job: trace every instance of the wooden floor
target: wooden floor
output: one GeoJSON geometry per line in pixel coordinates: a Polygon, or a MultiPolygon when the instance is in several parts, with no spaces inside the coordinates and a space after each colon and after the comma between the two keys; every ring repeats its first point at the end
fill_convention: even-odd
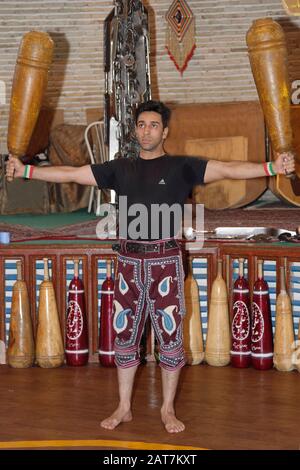
{"type": "Polygon", "coordinates": [[[184,447],[214,449],[300,449],[300,374],[296,371],[288,373],[280,373],[274,370],[262,372],[251,369],[238,370],[231,367],[215,368],[204,365],[183,368],[176,406],[178,417],[186,423],[186,431],[177,435],[169,435],[164,429],[160,421],[161,385],[159,366],[151,363],[139,368],[136,383],[133,406],[134,420],[130,423],[123,424],[113,431],[106,431],[99,426],[99,422],[113,410],[117,402],[117,378],[115,369],[106,369],[95,364],[80,368],[63,367],[58,369],[42,369],[38,367],[16,370],[4,365],[0,366],[0,400],[1,406],[0,448],[52,448],[153,449],[178,449],[184,447]]]}

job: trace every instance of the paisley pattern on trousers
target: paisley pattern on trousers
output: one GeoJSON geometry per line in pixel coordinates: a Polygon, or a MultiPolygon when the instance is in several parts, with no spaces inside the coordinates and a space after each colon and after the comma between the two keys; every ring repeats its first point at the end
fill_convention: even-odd
{"type": "Polygon", "coordinates": [[[114,297],[114,327],[117,334],[115,344],[115,356],[117,365],[124,368],[134,366],[140,363],[139,347],[146,320],[149,314],[159,346],[159,356],[160,366],[169,370],[177,369],[185,364],[182,338],[183,316],[185,312],[184,297],[184,276],[181,256],[179,249],[175,249],[168,255],[154,255],[150,257],[140,257],[136,255],[119,254],[114,297]]]}

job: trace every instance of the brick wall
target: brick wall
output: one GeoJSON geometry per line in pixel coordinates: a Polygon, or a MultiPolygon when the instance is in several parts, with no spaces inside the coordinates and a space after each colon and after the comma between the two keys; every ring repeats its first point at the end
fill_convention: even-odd
{"type": "MultiPolygon", "coordinates": [[[[256,99],[256,93],[248,61],[245,44],[245,34],[254,19],[269,16],[281,22],[287,34],[289,49],[289,60],[291,79],[300,79],[300,19],[287,17],[280,0],[187,0],[196,18],[196,51],[184,75],[180,75],[166,53],[165,46],[165,36],[166,28],[165,15],[173,0],[143,0],[150,12],[152,85],[154,98],[177,102],[199,102],[245,100],[256,99]]],[[[35,29],[48,32],[55,41],[55,55],[50,77],[45,104],[64,109],[65,121],[72,123],[86,123],[85,109],[102,106],[102,98],[104,83],[102,64],[103,57],[102,50],[103,20],[113,7],[113,0],[91,0],[87,1],[75,0],[0,0],[0,151],[6,151],[6,137],[9,101],[12,79],[18,48],[22,35],[29,30],[35,29]]]]}

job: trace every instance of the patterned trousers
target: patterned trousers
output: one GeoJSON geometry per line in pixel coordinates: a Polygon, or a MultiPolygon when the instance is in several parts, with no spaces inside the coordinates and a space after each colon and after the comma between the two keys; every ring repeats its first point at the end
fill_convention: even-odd
{"type": "Polygon", "coordinates": [[[127,368],[140,364],[139,347],[146,320],[149,314],[154,330],[159,346],[159,362],[161,367],[168,370],[175,370],[185,365],[183,345],[183,317],[185,312],[184,297],[184,275],[180,247],[174,247],[168,250],[163,247],[163,241],[159,241],[159,253],[127,253],[125,241],[121,246],[121,250],[118,256],[118,264],[115,279],[114,308],[114,328],[116,332],[115,351],[115,360],[118,367],[127,368]]]}

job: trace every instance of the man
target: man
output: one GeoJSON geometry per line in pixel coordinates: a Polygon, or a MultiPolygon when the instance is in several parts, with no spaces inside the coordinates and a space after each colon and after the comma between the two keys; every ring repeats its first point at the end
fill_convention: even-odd
{"type": "MultiPolygon", "coordinates": [[[[168,240],[162,239],[162,227],[153,227],[149,216],[147,233],[135,240],[129,236],[129,240],[121,240],[116,278],[114,327],[117,333],[115,348],[116,363],[118,367],[119,397],[119,405],[112,415],[101,422],[101,426],[111,430],[123,422],[132,420],[131,401],[135,374],[139,363],[139,344],[147,315],[149,314],[159,343],[163,399],[161,410],[161,418],[167,432],[176,433],[184,430],[185,426],[175,415],[174,401],[181,368],[184,364],[184,355],[182,343],[182,321],[184,313],[183,278],[182,260],[179,247],[175,239],[177,227],[173,224],[168,235],[168,240]]],[[[268,164],[241,162],[225,162],[187,157],[170,157],[164,153],[164,142],[168,135],[169,109],[161,102],[150,101],[139,105],[136,115],[136,137],[140,145],[140,155],[138,159],[126,158],[98,165],[88,165],[77,168],[63,166],[57,167],[27,168],[17,159],[10,157],[7,169],[7,176],[28,177],[55,183],[74,182],[86,185],[97,185],[101,188],[114,189],[118,195],[127,197],[129,209],[136,204],[142,204],[151,211],[153,204],[183,205],[193,186],[220,180],[224,178],[243,179],[262,177],[273,174],[284,174],[294,171],[294,156],[289,153],[280,154],[273,164],[268,164]]]]}

